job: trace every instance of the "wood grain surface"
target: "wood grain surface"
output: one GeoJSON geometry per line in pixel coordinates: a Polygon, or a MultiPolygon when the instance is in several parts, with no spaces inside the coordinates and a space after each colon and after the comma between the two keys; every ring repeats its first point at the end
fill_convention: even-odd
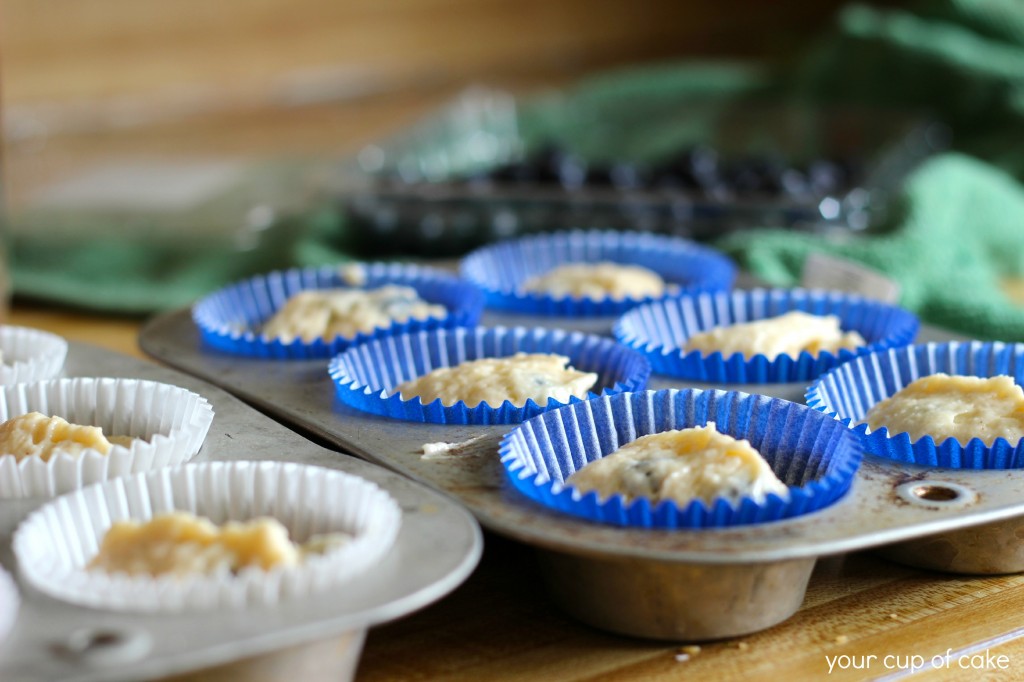
{"type": "Polygon", "coordinates": [[[734,0],[716,3],[680,2],[673,0],[340,0],[180,0],[168,3],[157,0],[7,0],[2,7],[3,95],[15,116],[32,115],[52,124],[67,122],[66,115],[88,116],[108,113],[115,124],[132,125],[141,120],[231,108],[261,108],[296,104],[540,72],[567,75],[628,62],[680,56],[757,56],[791,50],[827,26],[840,0],[822,2],[734,0]]]}
{"type": "MultiPolygon", "coordinates": [[[[196,152],[252,159],[289,153],[339,155],[408,124],[470,82],[484,81],[525,91],[562,83],[595,68],[659,57],[754,55],[782,52],[825,28],[838,2],[720,2],[540,0],[244,0],[159,2],[155,0],[6,0],[0,25],[0,85],[6,109],[6,193],[16,201],[39,187],[113,157],[141,154],[173,157],[196,152]]],[[[531,548],[487,533],[483,562],[470,579],[447,598],[410,616],[370,630],[356,675],[361,682],[516,680],[820,680],[903,679],[918,662],[927,667],[911,677],[926,680],[1024,680],[1024,576],[975,577],[947,575],[903,567],[867,553],[828,558],[818,563],[802,608],[790,620],[760,633],[683,650],[684,643],[644,641],[602,633],[560,614],[543,591],[531,548]]],[[[139,321],[18,301],[8,320],[138,357],[139,321]]],[[[178,681],[327,679],[343,658],[344,640],[333,639],[182,677],[178,681]]],[[[1024,303],[1024,284],[1009,282],[1006,290],[1024,303]]]]}
{"type": "Polygon", "coordinates": [[[0,15],[0,88],[5,134],[6,192],[15,206],[37,187],[73,174],[95,160],[97,147],[109,157],[128,154],[237,154],[250,157],[270,153],[330,152],[393,128],[403,109],[389,105],[390,116],[373,105],[380,97],[419,98],[446,95],[471,83],[497,85],[563,83],[598,69],[665,59],[786,56],[824,32],[841,0],[807,3],[800,0],[729,0],[725,4],[650,0],[330,0],[79,0],[6,0],[0,15]],[[269,136],[266,121],[288,116],[296,122],[285,137],[269,136]]]}
{"type": "Polygon", "coordinates": [[[12,324],[40,329],[54,333],[70,340],[92,344],[138,358],[146,358],[139,348],[137,339],[140,323],[137,319],[105,316],[39,304],[18,303],[11,309],[8,321],[12,324]]]}
{"type": "Polygon", "coordinates": [[[902,566],[865,553],[822,559],[816,567],[803,606],[792,618],[769,630],[738,638],[698,645],[697,651],[683,643],[650,642],[601,633],[561,615],[544,594],[531,552],[524,546],[487,534],[483,564],[461,588],[440,603],[399,622],[371,630],[357,676],[362,682],[429,680],[469,681],[474,679],[529,680],[765,680],[870,679],[908,672],[919,656],[930,666],[934,657],[950,653],[950,664],[917,671],[915,679],[964,679],[969,671],[958,666],[960,656],[989,651],[990,660],[1007,655],[1005,670],[993,662],[971,679],[1021,679],[1024,675],[1024,647],[1016,640],[1024,623],[1024,576],[970,577],[930,573],[902,566]],[[866,661],[867,670],[851,667],[866,661]]]}

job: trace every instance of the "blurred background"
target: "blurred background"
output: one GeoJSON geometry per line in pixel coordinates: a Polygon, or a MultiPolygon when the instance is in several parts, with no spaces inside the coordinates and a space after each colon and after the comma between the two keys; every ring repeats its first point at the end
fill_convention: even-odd
{"type": "MultiPolygon", "coordinates": [[[[692,56],[761,58],[791,53],[810,36],[824,31],[840,3],[785,0],[767,5],[750,0],[710,3],[641,0],[634,2],[563,0],[413,0],[325,2],[318,0],[240,2],[88,0],[71,4],[57,0],[8,0],[3,7],[3,85],[8,143],[16,148],[54,135],[126,130],[205,116],[212,134],[218,117],[246,114],[253,116],[315,105],[355,102],[389,95],[431,92],[477,82],[531,85],[560,84],[581,74],[618,65],[692,56]]],[[[351,140],[343,108],[330,115],[298,122],[324,129],[271,141],[262,135],[246,138],[246,120],[218,131],[225,141],[206,140],[221,151],[277,143],[281,149],[344,150],[351,140]]],[[[363,119],[367,138],[403,121],[363,119]]],[[[158,152],[176,148],[170,139],[158,152]]],[[[20,173],[14,173],[15,191],[20,187],[20,173]]],[[[173,138],[173,129],[160,131],[173,138]]]]}
{"type": "MultiPolygon", "coordinates": [[[[357,203],[363,222],[353,221],[340,170],[408,179],[385,140],[420,154],[407,135],[432,115],[436,126],[412,141],[451,144],[451,129],[435,123],[470,86],[515,97],[483,100],[486,116],[512,101],[516,135],[538,144],[585,129],[602,133],[577,145],[590,150],[616,147],[617,116],[642,129],[650,111],[660,127],[679,110],[660,108],[666,92],[680,94],[671,106],[754,92],[843,110],[880,105],[945,125],[953,137],[929,140],[928,157],[951,147],[1013,175],[1023,166],[1008,142],[1019,132],[1024,96],[1024,9],[1015,0],[948,0],[868,3],[726,0],[721,2],[537,0],[248,0],[156,2],[152,0],[6,0],[0,22],[0,79],[3,119],[3,176],[15,289],[19,297],[117,314],[142,315],[183,305],[239,276],[268,269],[390,253],[366,253],[366,243],[387,244],[398,255],[453,255],[474,245],[470,238],[436,251],[424,250],[423,230],[448,233],[447,213],[403,236],[382,230],[398,209],[357,203]],[[553,93],[572,105],[552,110],[541,105],[553,93]]],[[[721,246],[769,282],[793,284],[808,246],[770,244],[754,254],[746,241],[721,246]]],[[[786,121],[787,136],[805,131],[816,140],[779,143],[783,158],[772,173],[797,169],[803,174],[799,192],[782,183],[787,196],[800,194],[810,182],[810,162],[821,157],[826,126],[804,114],[786,121]]],[[[890,231],[907,223],[903,211],[879,211],[870,224],[847,209],[864,196],[814,194],[808,206],[834,227],[890,231]]],[[[906,260],[855,249],[849,255],[901,281],[907,307],[932,315],[927,282],[906,260]]],[[[857,127],[848,121],[841,124],[858,152],[900,139],[893,126],[857,127]]],[[[785,213],[730,214],[731,228],[794,227],[785,213]]],[[[480,240],[513,233],[524,223],[482,226],[474,213],[460,229],[480,240]]],[[[696,208],[660,206],[670,230],[685,234],[696,208]]],[[[997,260],[1002,292],[1013,290],[1023,256],[1006,257],[997,260]]],[[[574,212],[559,226],[602,227],[592,214],[574,212]]],[[[880,176],[896,195],[912,168],[880,176]]],[[[934,316],[944,322],[978,306],[975,300],[934,316]]],[[[431,180],[432,159],[420,159],[413,181],[431,180]]],[[[443,171],[457,173],[463,160],[444,149],[443,171]]],[[[988,257],[991,241],[1006,240],[1002,225],[978,249],[988,257]]],[[[704,194],[735,203],[736,194],[699,187],[704,194]]],[[[471,162],[500,162],[471,148],[471,162]]],[[[1004,210],[1017,195],[993,199],[1004,210]]],[[[499,148],[505,156],[525,153],[523,148],[499,148]]],[[[690,149],[703,138],[692,136],[679,146],[690,149]]],[[[1000,325],[979,330],[990,335],[1006,329],[1000,325]]],[[[744,136],[758,127],[748,116],[744,136]]],[[[698,233],[709,241],[726,234],[698,233]]],[[[766,126],[761,137],[780,137],[766,126]]],[[[989,275],[984,296],[995,290],[989,275]]]]}
{"type": "Polygon", "coordinates": [[[93,0],[71,3],[54,0],[10,0],[4,3],[0,55],[8,197],[16,213],[48,188],[120,155],[152,155],[164,158],[203,155],[250,159],[299,154],[345,154],[410,122],[466,84],[487,83],[521,91],[564,84],[587,73],[616,66],[683,57],[746,58],[780,57],[824,30],[839,3],[788,0],[767,5],[749,0],[714,4],[647,0],[637,2],[414,0],[325,2],[318,0],[240,2],[93,0]]]}

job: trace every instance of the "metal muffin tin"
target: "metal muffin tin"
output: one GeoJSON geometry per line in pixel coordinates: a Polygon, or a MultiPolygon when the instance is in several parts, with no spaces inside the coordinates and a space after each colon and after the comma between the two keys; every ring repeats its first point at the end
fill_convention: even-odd
{"type": "MultiPolygon", "coordinates": [[[[291,600],[272,609],[240,609],[166,615],[120,613],[74,606],[49,597],[20,582],[21,604],[13,629],[0,646],[0,680],[117,681],[160,677],[224,663],[318,639],[340,637],[338,669],[331,671],[335,679],[352,679],[367,627],[411,613],[450,592],[472,572],[482,552],[482,536],[474,518],[448,498],[392,472],[314,444],[210,384],[169,369],[87,345],[72,343],[64,372],[66,376],[103,376],[151,379],[188,388],[208,398],[216,413],[203,448],[194,460],[263,460],[294,461],[342,470],[375,482],[394,497],[403,510],[402,526],[394,547],[376,567],[341,586],[307,599],[291,600]]],[[[11,535],[26,515],[49,500],[44,498],[0,499],[0,563],[14,576],[17,564],[11,549],[11,535]]]]}
{"type": "MultiPolygon", "coordinates": [[[[204,349],[187,310],[152,319],[139,336],[142,348],[152,356],[228,389],[263,411],[321,441],[398,472],[448,494],[464,504],[486,528],[537,548],[545,568],[543,574],[553,599],[577,618],[606,630],[635,636],[690,641],[730,637],[763,629],[784,620],[799,607],[817,557],[886,545],[901,560],[923,566],[968,573],[1024,571],[1024,556],[1014,530],[1024,525],[1024,472],[951,470],[904,465],[868,455],[846,497],[822,511],[780,522],[711,530],[681,531],[640,530],[600,525],[556,513],[521,497],[508,482],[496,454],[498,442],[509,426],[452,426],[404,422],[361,413],[338,403],[324,361],[270,362],[230,356],[204,349]],[[423,444],[438,442],[459,444],[444,456],[423,457],[423,444]],[[962,530],[982,525],[984,532],[962,530]]],[[[803,402],[803,383],[750,386],[717,386],[803,402]]],[[[483,324],[565,325],[567,320],[521,318],[485,313],[483,324]]],[[[613,319],[573,320],[566,327],[607,334],[613,319]]],[[[703,385],[654,376],[647,387],[654,389],[703,385]]],[[[952,335],[927,326],[921,333],[923,340],[951,339],[952,335]]]]}

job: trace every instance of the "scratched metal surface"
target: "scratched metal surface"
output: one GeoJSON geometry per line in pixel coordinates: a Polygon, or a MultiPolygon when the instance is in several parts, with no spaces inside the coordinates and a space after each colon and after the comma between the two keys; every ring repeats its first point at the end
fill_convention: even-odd
{"type": "MultiPolygon", "coordinates": [[[[442,597],[463,581],[475,567],[483,547],[480,529],[469,514],[444,496],[378,466],[320,447],[204,381],[154,364],[86,345],[71,343],[65,376],[106,376],[150,379],[185,387],[207,397],[215,411],[215,419],[202,450],[193,461],[220,460],[264,460],[293,461],[339,469],[369,479],[388,491],[403,508],[403,524],[395,545],[379,565],[350,582],[307,599],[290,601],[275,608],[229,610],[177,615],[150,615],[117,613],[68,605],[19,584],[22,602],[14,628],[0,648],[0,680],[56,680],[93,681],[140,680],[201,668],[309,641],[350,633],[354,665],[366,627],[405,615],[442,597]],[[74,634],[83,630],[116,634],[120,643],[101,650],[90,649],[78,655],[72,652],[74,634]]],[[[12,533],[24,517],[47,499],[0,500],[0,565],[16,576],[16,564],[10,545],[12,533]]],[[[338,670],[339,679],[352,673],[338,670]]]]}
{"type": "MultiPolygon", "coordinates": [[[[1024,471],[957,471],[898,464],[868,456],[848,496],[823,511],[782,522],[710,531],[641,531],[598,525],[554,513],[519,496],[505,480],[503,470],[495,455],[497,442],[508,427],[454,426],[410,423],[373,416],[338,404],[326,369],[327,361],[277,362],[241,358],[204,350],[187,311],[181,310],[154,319],[141,331],[140,344],[150,355],[229,390],[266,413],[323,442],[389,468],[449,494],[467,506],[483,525],[497,532],[535,546],[568,554],[714,564],[765,562],[815,557],[893,543],[1024,515],[1024,471]],[[454,458],[423,460],[421,446],[431,441],[460,442],[477,438],[454,458]],[[925,484],[958,488],[962,494],[953,501],[923,499],[909,492],[925,484]]],[[[790,384],[771,387],[747,387],[743,389],[802,401],[803,386],[790,384]]],[[[919,340],[950,339],[951,335],[926,327],[919,340]]],[[[650,388],[683,387],[671,379],[655,377],[650,388]]],[[[485,324],[514,321],[489,315],[485,324]]]]}

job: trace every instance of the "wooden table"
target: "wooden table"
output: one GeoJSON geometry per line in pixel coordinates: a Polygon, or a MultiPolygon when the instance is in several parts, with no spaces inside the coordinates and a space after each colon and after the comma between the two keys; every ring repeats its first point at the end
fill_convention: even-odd
{"type": "MultiPolygon", "coordinates": [[[[531,548],[487,533],[484,558],[469,580],[444,600],[398,621],[372,629],[368,637],[356,678],[362,682],[432,680],[620,680],[719,679],[765,680],[870,679],[908,673],[911,663],[932,666],[913,677],[926,680],[1015,680],[1024,678],[1024,579],[1022,575],[973,577],[933,573],[900,566],[865,552],[819,560],[802,608],[789,620],[769,630],[732,640],[701,644],[699,650],[680,643],[652,642],[611,635],[587,627],[560,613],[545,596],[531,548]],[[962,670],[960,663],[982,670],[962,670]]],[[[11,311],[10,322],[49,330],[75,341],[82,341],[143,358],[135,342],[139,321],[20,304],[11,311]]],[[[330,640],[179,678],[188,681],[327,679],[340,643],[330,640]]]]}

